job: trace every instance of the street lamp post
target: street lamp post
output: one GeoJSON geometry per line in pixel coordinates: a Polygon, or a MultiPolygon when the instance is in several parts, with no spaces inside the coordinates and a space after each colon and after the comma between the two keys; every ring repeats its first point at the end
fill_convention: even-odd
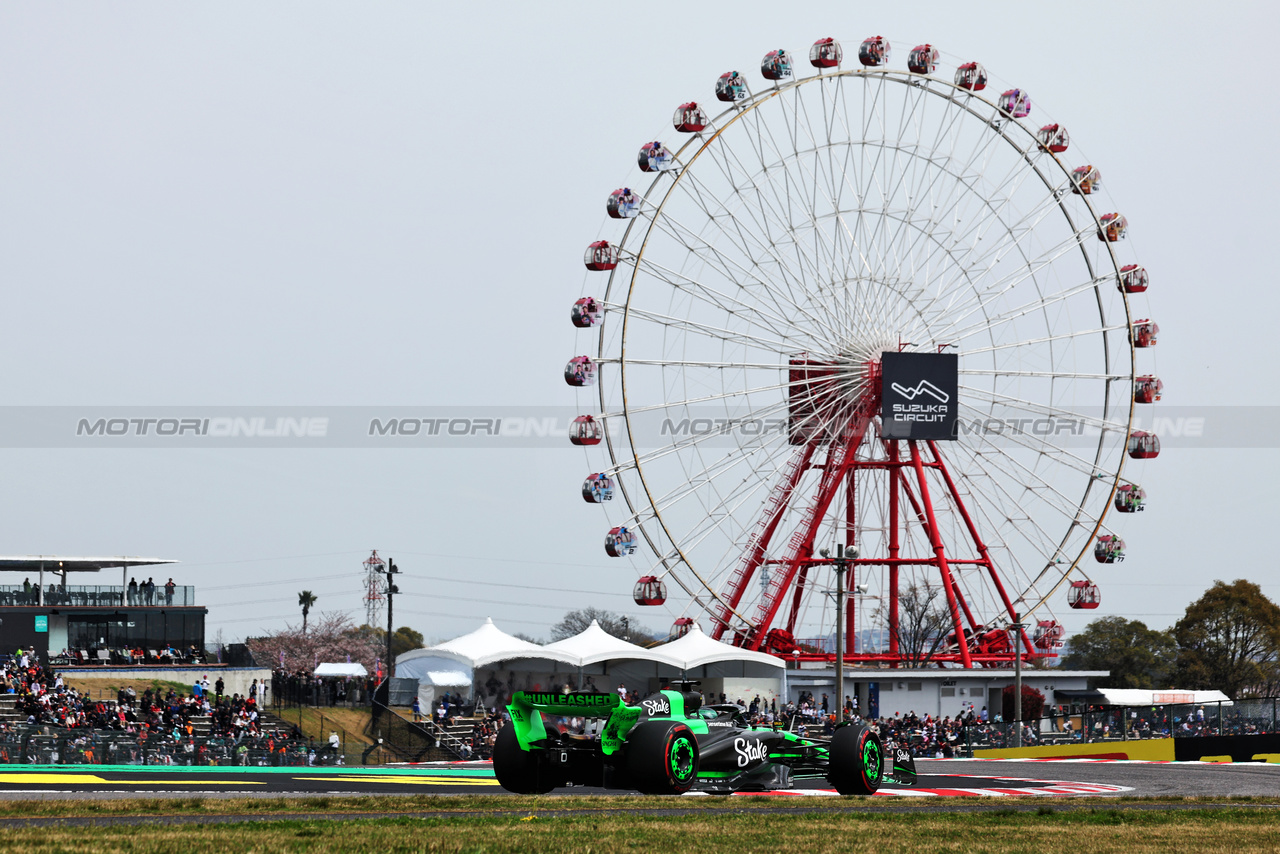
{"type": "Polygon", "coordinates": [[[1014,710],[1015,733],[1013,746],[1020,748],[1022,744],[1022,689],[1021,644],[1022,632],[1028,626],[1016,620],[1009,628],[1014,634],[1015,659],[1014,710]]]}
{"type": "Polygon", "coordinates": [[[859,551],[856,545],[843,546],[836,544],[834,559],[829,549],[823,548],[818,552],[825,559],[831,559],[836,573],[837,586],[836,597],[835,633],[836,655],[835,689],[837,704],[840,710],[837,717],[838,722],[844,721],[844,628],[845,608],[844,604],[845,588],[845,573],[849,567],[849,562],[857,558],[859,551]]]}

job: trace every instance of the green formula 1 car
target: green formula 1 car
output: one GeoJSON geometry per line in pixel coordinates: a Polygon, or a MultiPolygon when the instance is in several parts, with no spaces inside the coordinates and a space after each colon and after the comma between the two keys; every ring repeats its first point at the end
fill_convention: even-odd
{"type": "MultiPolygon", "coordinates": [[[[738,705],[702,706],[702,696],[694,690],[661,690],[633,706],[624,704],[616,693],[516,693],[508,707],[512,724],[499,731],[492,759],[497,780],[505,789],[522,794],[543,793],[562,786],[575,785],[634,790],[652,794],[681,794],[696,788],[707,791],[760,790],[790,788],[795,780],[824,779],[843,795],[871,795],[879,788],[884,776],[885,752],[877,733],[863,724],[839,724],[830,739],[804,737],[795,733],[749,725],[738,705]],[[575,716],[604,722],[595,735],[567,735],[547,719],[575,716]]],[[[905,762],[892,762],[894,777],[915,776],[908,752],[905,762]]]]}

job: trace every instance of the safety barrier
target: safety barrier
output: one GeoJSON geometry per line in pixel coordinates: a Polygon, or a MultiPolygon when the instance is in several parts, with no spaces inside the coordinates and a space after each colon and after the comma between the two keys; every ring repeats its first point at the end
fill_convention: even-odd
{"type": "Polygon", "coordinates": [[[16,726],[0,734],[0,764],[188,766],[301,766],[345,764],[344,751],[341,745],[335,750],[328,744],[317,744],[307,739],[278,739],[274,737],[183,737],[179,739],[159,734],[142,737],[108,730],[62,729],[38,726],[16,726]]]}

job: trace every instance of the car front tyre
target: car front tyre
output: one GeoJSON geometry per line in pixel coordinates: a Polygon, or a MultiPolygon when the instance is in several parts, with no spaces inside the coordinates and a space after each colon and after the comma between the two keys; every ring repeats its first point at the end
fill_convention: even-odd
{"type": "Polygon", "coordinates": [[[839,727],[830,742],[829,755],[828,780],[841,795],[873,795],[883,782],[883,748],[879,738],[870,728],[864,725],[839,727]]]}

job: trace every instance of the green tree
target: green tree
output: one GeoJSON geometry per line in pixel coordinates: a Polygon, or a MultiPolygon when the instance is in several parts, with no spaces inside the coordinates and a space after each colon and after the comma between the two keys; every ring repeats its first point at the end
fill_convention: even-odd
{"type": "MultiPolygon", "coordinates": [[[[405,626],[396,629],[391,638],[391,651],[393,659],[406,652],[416,649],[425,648],[424,634],[405,626]]],[[[350,631],[351,637],[363,639],[371,643],[379,651],[381,655],[385,655],[386,645],[386,629],[372,627],[367,624],[363,624],[357,628],[350,631]]]]}
{"type": "Polygon", "coordinates": [[[425,647],[423,634],[403,625],[395,631],[391,639],[391,645],[393,660],[400,655],[411,650],[425,647]]]}
{"type": "Polygon", "coordinates": [[[621,639],[642,645],[654,638],[652,630],[631,618],[609,611],[592,607],[587,607],[568,612],[560,622],[551,627],[550,633],[553,641],[559,641],[576,635],[588,628],[593,620],[607,633],[621,639]]]}
{"type": "Polygon", "coordinates": [[[1264,595],[1257,584],[1239,578],[1229,585],[1219,580],[1199,599],[1188,606],[1184,615],[1174,627],[1173,634],[1178,646],[1176,680],[1178,687],[1221,690],[1233,699],[1245,693],[1256,692],[1272,679],[1280,654],[1280,607],[1264,595]]]}
{"type": "Polygon", "coordinates": [[[1116,616],[1108,616],[1091,621],[1083,630],[1071,637],[1069,653],[1061,659],[1061,668],[1073,670],[1110,670],[1109,677],[1090,677],[1088,687],[1137,688],[1167,687],[1176,660],[1176,645],[1170,632],[1150,629],[1143,622],[1116,616]]]}
{"type": "Polygon", "coordinates": [[[307,619],[311,608],[317,602],[317,598],[310,590],[303,590],[298,595],[298,603],[302,610],[303,623],[302,626],[302,634],[306,634],[307,619]]]}

